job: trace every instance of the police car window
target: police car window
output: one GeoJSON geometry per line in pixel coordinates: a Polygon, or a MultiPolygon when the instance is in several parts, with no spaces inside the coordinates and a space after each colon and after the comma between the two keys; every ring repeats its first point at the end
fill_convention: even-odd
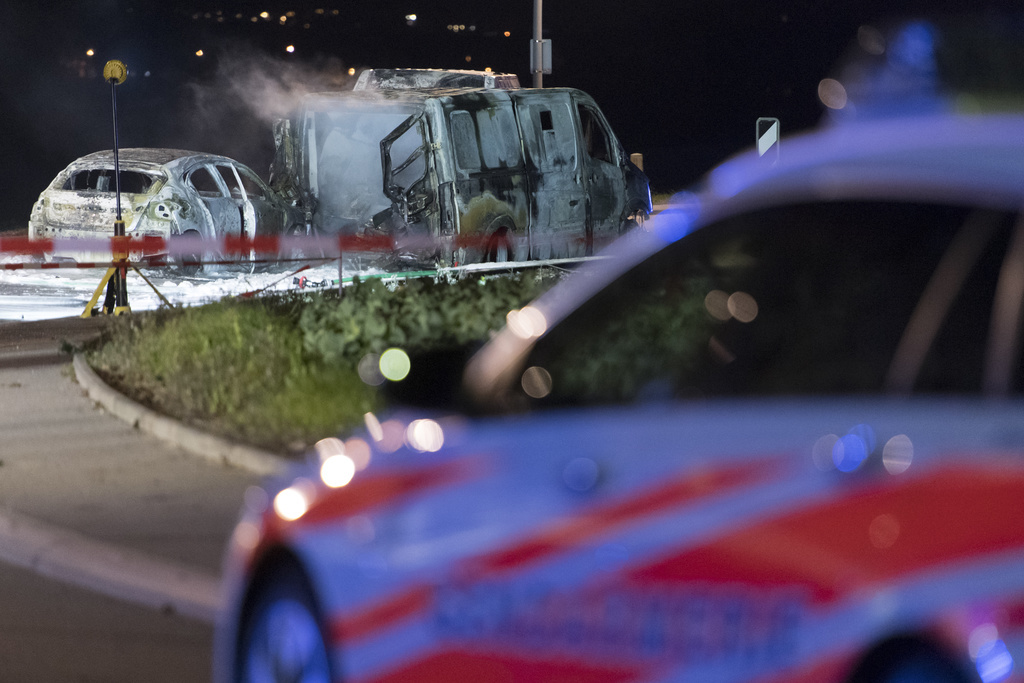
{"type": "Polygon", "coordinates": [[[222,197],[223,193],[215,179],[206,167],[199,167],[192,172],[189,177],[189,182],[201,197],[222,197]]]}
{"type": "MultiPolygon", "coordinates": [[[[538,343],[527,362],[524,382],[543,374],[543,402],[556,403],[616,402],[687,396],[881,392],[889,365],[909,319],[938,262],[971,212],[967,209],[908,204],[836,202],[775,208],[735,217],[696,232],[665,249],[623,277],[560,324],[538,343]]],[[[932,363],[924,390],[969,391],[976,382],[977,369],[941,376],[941,364],[932,363]]],[[[959,339],[969,357],[984,342],[985,330],[959,339]]]]}

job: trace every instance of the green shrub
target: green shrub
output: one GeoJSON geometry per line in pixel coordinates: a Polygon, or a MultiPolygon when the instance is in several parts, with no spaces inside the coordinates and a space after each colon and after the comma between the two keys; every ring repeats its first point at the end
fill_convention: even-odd
{"type": "Polygon", "coordinates": [[[276,451],[297,450],[318,439],[354,428],[366,412],[381,409],[384,398],[379,390],[360,381],[355,367],[363,356],[397,346],[411,353],[458,347],[486,339],[491,331],[502,326],[508,310],[524,305],[558,279],[551,272],[440,283],[421,278],[387,285],[378,280],[358,282],[338,293],[272,295],[246,300],[229,299],[200,307],[167,309],[112,320],[99,347],[88,353],[89,362],[108,382],[146,405],[204,429],[276,451]]]}

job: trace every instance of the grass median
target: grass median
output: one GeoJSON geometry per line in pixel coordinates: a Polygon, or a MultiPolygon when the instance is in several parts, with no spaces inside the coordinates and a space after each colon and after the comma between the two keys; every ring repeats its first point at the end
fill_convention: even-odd
{"type": "Polygon", "coordinates": [[[252,299],[228,299],[198,307],[177,307],[112,319],[97,345],[85,354],[92,368],[112,386],[141,403],[198,428],[278,453],[300,452],[319,439],[348,431],[361,424],[364,413],[385,408],[385,394],[366,370],[388,348],[400,348],[413,357],[430,352],[466,349],[486,340],[490,332],[503,325],[508,311],[522,306],[557,281],[557,272],[544,270],[510,276],[442,282],[422,278],[391,283],[369,280],[355,283],[340,296],[335,292],[270,295],[252,299]]]}

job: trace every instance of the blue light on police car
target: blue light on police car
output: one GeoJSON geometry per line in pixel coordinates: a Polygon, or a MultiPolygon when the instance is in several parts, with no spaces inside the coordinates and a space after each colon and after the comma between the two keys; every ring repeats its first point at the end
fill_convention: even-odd
{"type": "Polygon", "coordinates": [[[653,226],[651,232],[667,244],[678,240],[693,231],[700,208],[700,203],[696,195],[688,192],[683,192],[674,196],[670,201],[669,208],[657,216],[657,220],[652,221],[653,226]]]}
{"type": "Polygon", "coordinates": [[[832,457],[835,467],[842,472],[852,472],[860,467],[864,463],[874,450],[876,445],[876,439],[874,431],[869,425],[859,424],[849,430],[847,434],[836,441],[832,449],[832,457]]]}
{"type": "Polygon", "coordinates": [[[998,683],[1007,679],[1014,668],[1014,661],[1003,640],[995,640],[984,644],[979,650],[974,664],[983,683],[998,683]]]}

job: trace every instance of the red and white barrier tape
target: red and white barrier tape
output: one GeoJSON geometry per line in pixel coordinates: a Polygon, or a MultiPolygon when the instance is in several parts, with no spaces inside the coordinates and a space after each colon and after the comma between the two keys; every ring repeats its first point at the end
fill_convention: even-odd
{"type": "Polygon", "coordinates": [[[493,245],[493,238],[479,235],[462,235],[437,239],[427,236],[368,236],[338,235],[334,236],[261,236],[255,237],[225,236],[214,239],[194,237],[177,237],[170,239],[153,236],[136,237],[132,236],[112,237],[31,239],[26,237],[0,237],[0,254],[40,257],[49,255],[68,259],[48,262],[32,261],[0,264],[0,270],[80,268],[108,268],[120,265],[165,266],[177,256],[195,256],[195,262],[214,265],[320,259],[334,260],[344,253],[385,253],[445,251],[451,252],[458,249],[487,249],[493,245]],[[126,254],[124,261],[115,259],[114,254],[126,254]],[[108,253],[111,260],[100,260],[108,253]],[[265,258],[274,254],[277,258],[265,258]],[[254,258],[259,253],[263,258],[254,258]]]}

